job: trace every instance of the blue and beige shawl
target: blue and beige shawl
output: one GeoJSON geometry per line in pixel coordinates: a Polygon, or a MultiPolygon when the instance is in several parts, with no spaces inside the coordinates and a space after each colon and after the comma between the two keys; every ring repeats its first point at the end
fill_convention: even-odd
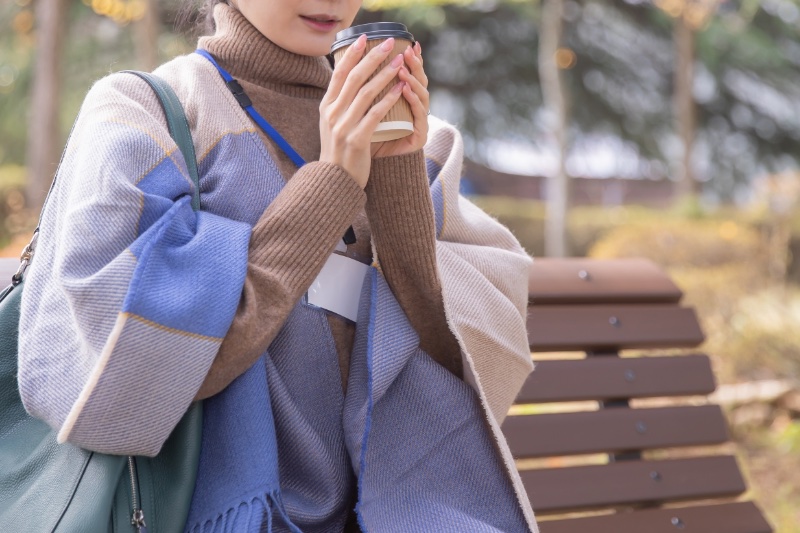
{"type": "MultiPolygon", "coordinates": [[[[358,490],[357,514],[362,531],[539,531],[499,425],[531,368],[525,326],[529,258],[506,229],[458,194],[464,148],[456,129],[433,118],[426,153],[437,226],[437,263],[448,322],[462,349],[466,380],[457,379],[420,350],[417,336],[381,274],[379,256],[364,281],[347,395],[343,395],[335,348],[323,311],[300,301],[263,357],[224,391],[205,402],[201,463],[187,531],[342,531],[351,490],[358,490]]],[[[19,383],[26,409],[59,431],[59,440],[106,453],[155,456],[194,397],[236,312],[245,275],[250,230],[285,183],[251,123],[208,62],[194,55],[177,58],[156,71],[173,86],[185,106],[198,156],[203,212],[191,211],[191,183],[180,153],[166,130],[162,112],[148,87],[134,76],[110,76],[92,87],[75,125],[43,223],[35,262],[29,271],[22,304],[19,383]]]]}

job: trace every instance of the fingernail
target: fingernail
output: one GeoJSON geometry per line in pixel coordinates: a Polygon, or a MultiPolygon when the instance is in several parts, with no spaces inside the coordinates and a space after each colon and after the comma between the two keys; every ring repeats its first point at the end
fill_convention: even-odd
{"type": "Polygon", "coordinates": [[[421,53],[421,46],[419,41],[416,41],[415,44],[416,49],[418,53],[421,53]]]}
{"type": "Polygon", "coordinates": [[[367,39],[365,34],[362,34],[356,41],[353,46],[354,49],[359,50],[363,49],[365,47],[366,41],[367,39]]]}
{"type": "Polygon", "coordinates": [[[400,54],[393,59],[390,64],[393,68],[398,68],[403,62],[403,58],[402,54],[400,54]]]}
{"type": "Polygon", "coordinates": [[[380,45],[380,49],[385,52],[391,51],[394,46],[394,38],[389,38],[380,45]]]}
{"type": "Polygon", "coordinates": [[[401,93],[405,85],[405,82],[400,82],[393,87],[392,91],[396,93],[401,93]]]}

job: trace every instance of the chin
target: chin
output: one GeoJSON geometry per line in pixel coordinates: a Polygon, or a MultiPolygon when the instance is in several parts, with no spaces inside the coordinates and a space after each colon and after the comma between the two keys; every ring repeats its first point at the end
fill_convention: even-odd
{"type": "Polygon", "coordinates": [[[321,43],[311,42],[307,41],[302,43],[298,43],[290,48],[287,47],[290,51],[300,55],[318,57],[328,55],[333,41],[332,38],[330,43],[326,41],[321,43]]]}

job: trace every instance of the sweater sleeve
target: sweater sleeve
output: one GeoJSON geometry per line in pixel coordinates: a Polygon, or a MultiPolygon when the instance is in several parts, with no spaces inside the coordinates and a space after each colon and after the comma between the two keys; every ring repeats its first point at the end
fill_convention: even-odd
{"type": "Polygon", "coordinates": [[[301,167],[255,225],[250,242],[246,279],[236,314],[196,398],[201,399],[217,394],[253,364],[264,352],[275,337],[299,299],[320,271],[336,244],[365,202],[365,194],[345,170],[333,164],[314,162],[301,167]]]}
{"type": "Polygon", "coordinates": [[[368,185],[366,189],[367,197],[366,209],[372,232],[372,237],[380,267],[399,303],[420,337],[420,345],[433,359],[456,375],[462,377],[462,359],[459,344],[447,324],[436,256],[436,226],[424,156],[421,150],[411,154],[373,159],[368,185]]]}

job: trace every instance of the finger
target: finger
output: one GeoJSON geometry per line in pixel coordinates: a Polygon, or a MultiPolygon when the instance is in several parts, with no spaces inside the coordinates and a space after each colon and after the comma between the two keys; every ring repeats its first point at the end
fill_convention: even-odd
{"type": "Polygon", "coordinates": [[[398,73],[400,80],[409,84],[413,92],[419,97],[426,109],[426,111],[429,106],[430,94],[426,87],[423,86],[421,82],[406,69],[401,69],[398,73]]]}
{"type": "Polygon", "coordinates": [[[389,111],[402,95],[406,86],[405,82],[399,82],[377,103],[371,107],[354,129],[353,133],[362,140],[371,138],[381,120],[386,116],[389,111]]]}
{"type": "Polygon", "coordinates": [[[403,95],[410,105],[414,120],[414,128],[425,133],[427,136],[427,109],[426,107],[416,93],[411,90],[410,86],[406,83],[403,88],[403,95]]]}
{"type": "Polygon", "coordinates": [[[328,103],[337,99],[346,80],[353,67],[358,64],[364,54],[367,40],[366,35],[361,35],[350,47],[345,53],[341,59],[336,63],[328,90],[323,98],[323,103],[328,103]]]}
{"type": "Polygon", "coordinates": [[[385,60],[394,47],[394,38],[389,38],[380,45],[374,48],[368,53],[363,58],[349,73],[341,91],[337,99],[337,104],[348,108],[351,104],[361,88],[385,60]]]}
{"type": "Polygon", "coordinates": [[[410,45],[404,52],[404,57],[406,65],[414,76],[417,78],[424,87],[428,87],[428,79],[426,74],[425,74],[422,62],[420,58],[415,52],[413,48],[410,45]]]}
{"type": "Polygon", "coordinates": [[[392,61],[360,89],[358,93],[347,110],[343,118],[346,123],[353,125],[359,122],[368,111],[380,94],[392,81],[397,76],[403,65],[403,57],[399,53],[392,61]]]}

